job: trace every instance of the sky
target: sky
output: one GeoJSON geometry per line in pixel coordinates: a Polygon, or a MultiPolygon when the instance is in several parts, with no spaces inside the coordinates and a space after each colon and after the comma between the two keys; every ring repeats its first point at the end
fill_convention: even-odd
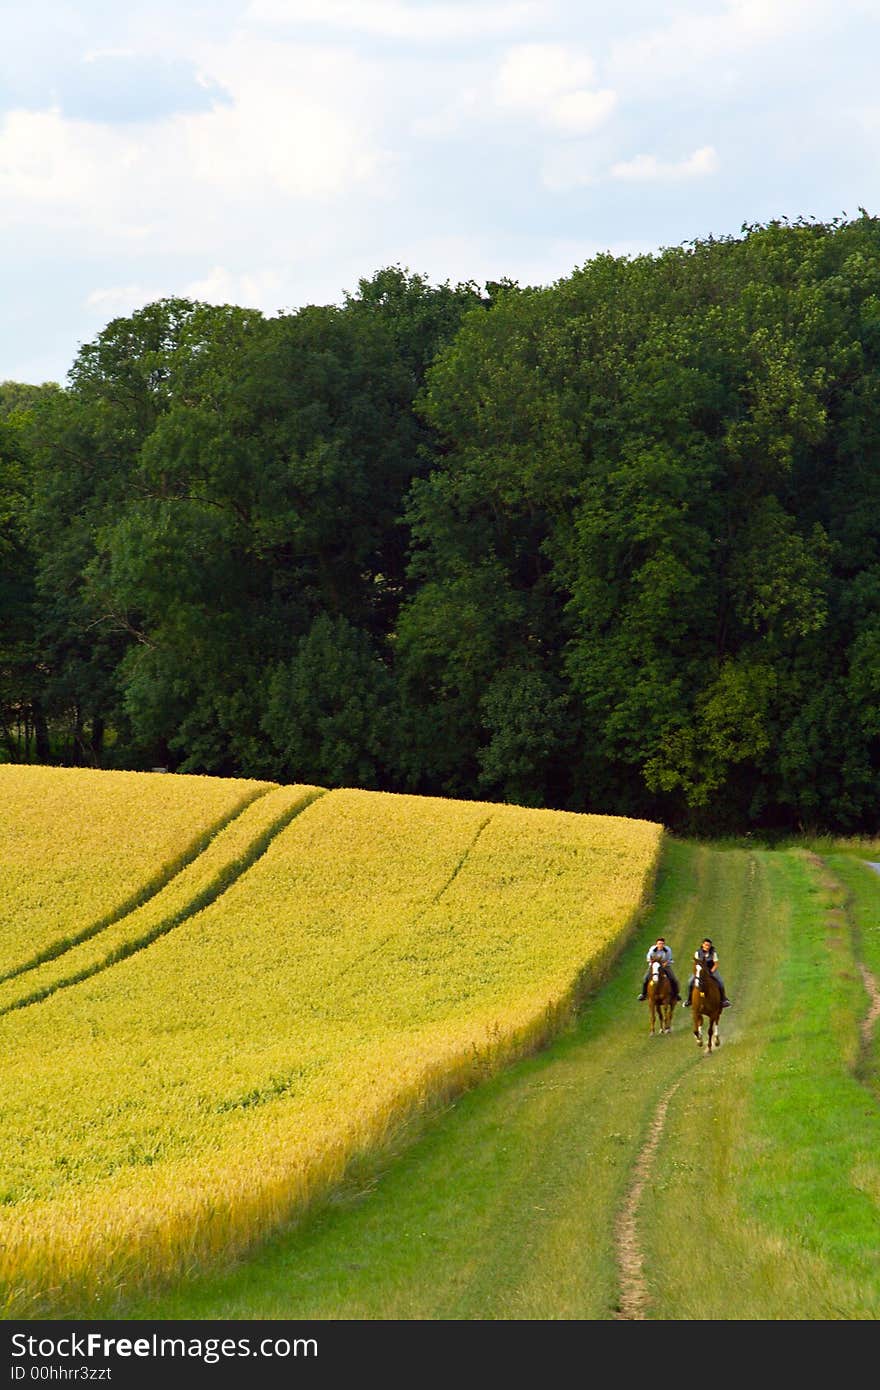
{"type": "Polygon", "coordinates": [[[778,219],[856,217],[861,207],[880,215],[880,95],[877,84],[880,0],[547,0],[108,0],[0,0],[0,380],[63,382],[77,352],[112,320],[166,295],[253,307],[269,315],[337,302],[384,266],[399,265],[436,283],[509,279],[531,285],[549,285],[603,251],[632,256],[710,236],[739,235],[743,225],[778,219]]]}

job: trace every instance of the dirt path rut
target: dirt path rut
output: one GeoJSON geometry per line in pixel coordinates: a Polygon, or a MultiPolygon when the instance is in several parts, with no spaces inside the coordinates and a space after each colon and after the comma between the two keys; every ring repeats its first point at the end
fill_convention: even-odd
{"type": "Polygon", "coordinates": [[[620,1301],[616,1316],[618,1320],[643,1320],[649,1303],[648,1291],[644,1276],[644,1261],[639,1239],[637,1221],[643,1190],[650,1177],[656,1152],[662,1136],[668,1106],[684,1077],[680,1077],[670,1088],[661,1100],[652,1119],[647,1138],[635,1165],[632,1182],[617,1221],[615,1237],[620,1285],[620,1301]]]}

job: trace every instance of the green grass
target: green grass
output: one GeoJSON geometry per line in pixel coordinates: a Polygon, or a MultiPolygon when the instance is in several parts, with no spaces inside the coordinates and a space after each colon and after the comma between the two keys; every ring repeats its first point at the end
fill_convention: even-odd
{"type": "MultiPolygon", "coordinates": [[[[844,905],[859,958],[873,975],[880,987],[880,874],[864,861],[880,862],[880,849],[876,845],[859,853],[835,853],[827,856],[827,864],[842,886],[845,897],[844,905]]],[[[859,1057],[859,1074],[880,1097],[880,1024],[874,1028],[872,1040],[859,1057]]]]}
{"type": "Polygon", "coordinates": [[[867,1001],[853,962],[853,944],[832,879],[800,851],[756,855],[749,950],[747,1024],[732,1047],[695,1075],[685,1103],[672,1116],[644,1219],[649,1238],[655,1316],[668,1318],[757,1319],[858,1319],[880,1315],[880,1112],[870,1092],[853,1076],[859,1026],[867,1001]],[[674,1229],[673,1258],[664,1258],[664,1231],[674,1229]]]}

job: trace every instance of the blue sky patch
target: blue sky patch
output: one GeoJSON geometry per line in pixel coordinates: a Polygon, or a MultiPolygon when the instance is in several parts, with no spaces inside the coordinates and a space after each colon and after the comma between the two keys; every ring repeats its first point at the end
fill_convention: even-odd
{"type": "MultiPolygon", "coordinates": [[[[57,106],[66,117],[112,124],[155,121],[179,113],[208,110],[219,103],[229,103],[230,97],[218,83],[200,77],[193,65],[184,61],[137,55],[108,53],[81,60],[56,74],[51,86],[44,89],[39,105],[57,106]]],[[[31,92],[31,103],[38,94],[31,92]]]]}

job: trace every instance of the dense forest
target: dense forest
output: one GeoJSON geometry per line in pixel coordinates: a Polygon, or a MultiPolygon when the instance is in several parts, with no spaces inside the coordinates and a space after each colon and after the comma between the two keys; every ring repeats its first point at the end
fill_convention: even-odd
{"type": "Polygon", "coordinates": [[[863,831],[880,827],[880,220],[863,213],[856,220],[777,222],[635,258],[600,255],[550,287],[438,285],[398,267],[382,269],[340,304],[277,315],[168,298],[112,323],[77,355],[65,385],[0,386],[0,758],[233,774],[648,816],[693,833],[799,828],[863,831]]]}

